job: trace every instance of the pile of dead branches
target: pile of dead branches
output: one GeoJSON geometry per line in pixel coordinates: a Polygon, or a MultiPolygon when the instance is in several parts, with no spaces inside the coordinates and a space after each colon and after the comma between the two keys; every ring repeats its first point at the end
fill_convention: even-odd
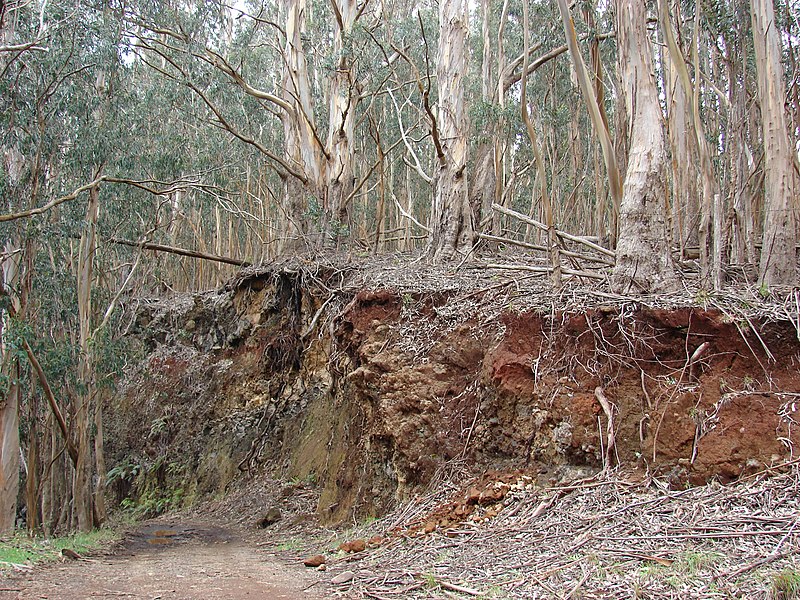
{"type": "Polygon", "coordinates": [[[426,532],[412,526],[469,487],[440,484],[436,492],[411,502],[358,534],[383,536],[385,543],[356,562],[351,556],[328,564],[332,575],[349,568],[355,577],[330,591],[343,597],[377,599],[454,597],[517,598],[795,598],[800,575],[800,469],[795,461],[727,486],[717,484],[674,491],[655,478],[632,482],[618,476],[601,475],[550,489],[523,483],[512,487],[499,506],[491,507],[492,518],[472,518],[455,527],[426,532]]]}

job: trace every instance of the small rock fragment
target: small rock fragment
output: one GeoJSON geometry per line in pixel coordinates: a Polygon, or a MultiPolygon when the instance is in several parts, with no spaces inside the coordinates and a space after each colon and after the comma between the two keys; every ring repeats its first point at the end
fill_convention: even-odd
{"type": "Polygon", "coordinates": [[[325,564],[326,560],[324,555],[319,554],[317,555],[311,556],[305,559],[302,563],[307,567],[319,567],[325,564]]]}
{"type": "Polygon", "coordinates": [[[477,487],[473,486],[468,489],[465,501],[467,505],[468,504],[476,504],[479,502],[481,494],[480,490],[477,487]]]}
{"type": "Polygon", "coordinates": [[[366,541],[363,539],[356,539],[351,542],[351,552],[363,552],[366,548],[366,541]]]}
{"type": "Polygon", "coordinates": [[[346,583],[352,580],[355,575],[353,571],[344,571],[331,579],[331,584],[338,585],[346,583]]]}
{"type": "Polygon", "coordinates": [[[338,549],[346,553],[352,553],[361,552],[366,549],[366,541],[363,539],[356,539],[356,540],[345,542],[339,545],[338,549]]]}

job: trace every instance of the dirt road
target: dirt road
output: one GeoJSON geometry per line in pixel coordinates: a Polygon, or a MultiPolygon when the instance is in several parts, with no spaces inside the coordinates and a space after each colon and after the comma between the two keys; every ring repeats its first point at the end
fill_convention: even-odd
{"type": "Polygon", "coordinates": [[[325,597],[315,582],[317,573],[269,554],[266,547],[258,547],[234,531],[206,523],[158,521],[149,523],[125,538],[121,550],[110,556],[72,561],[35,569],[31,573],[0,581],[0,600],[12,599],[84,600],[95,598],[173,600],[309,599],[325,597]]]}

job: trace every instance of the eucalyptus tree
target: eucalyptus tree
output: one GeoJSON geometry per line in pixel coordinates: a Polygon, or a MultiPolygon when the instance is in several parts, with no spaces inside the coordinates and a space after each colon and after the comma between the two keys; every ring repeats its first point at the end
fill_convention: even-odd
{"type": "MultiPolygon", "coordinates": [[[[19,400],[23,418],[16,429],[4,421],[4,447],[15,444],[14,430],[23,432],[22,447],[26,457],[26,496],[29,526],[90,528],[103,520],[104,469],[102,419],[103,386],[108,382],[108,349],[113,340],[108,334],[120,296],[140,264],[141,251],[101,249],[100,232],[139,236],[143,230],[158,228],[158,210],[151,210],[149,190],[163,196],[146,177],[155,165],[132,161],[130,153],[141,141],[148,128],[140,126],[134,71],[122,55],[124,43],[120,12],[106,5],[31,2],[3,14],[13,19],[15,39],[4,43],[3,68],[0,73],[3,165],[2,187],[4,202],[0,223],[8,251],[2,255],[4,299],[4,362],[12,361],[6,391],[19,400]],[[37,401],[36,379],[47,401],[46,407],[37,401]],[[131,188],[111,187],[124,182],[131,188]]],[[[12,513],[16,484],[10,470],[0,505],[6,527],[12,513]]],[[[16,402],[3,402],[8,409],[16,402]]]]}
{"type": "Polygon", "coordinates": [[[796,171],[797,157],[791,146],[784,105],[786,88],[782,63],[782,48],[772,0],[751,0],[752,28],[756,59],[765,162],[765,198],[762,245],[760,261],[760,280],[762,285],[768,288],[776,285],[797,285],[797,214],[800,208],[797,198],[800,185],[796,171]]]}
{"type": "MultiPolygon", "coordinates": [[[[36,85],[27,66],[48,53],[47,45],[51,39],[50,28],[42,7],[32,4],[9,5],[4,2],[0,10],[0,108],[0,155],[3,165],[0,180],[3,212],[29,207],[38,201],[43,175],[47,167],[47,146],[35,121],[26,121],[25,116],[39,115],[39,124],[44,112],[44,95],[27,93],[36,85]]],[[[20,407],[23,391],[19,350],[20,323],[25,317],[30,299],[34,245],[34,231],[23,227],[5,227],[0,232],[0,238],[5,239],[0,254],[0,437],[0,532],[7,532],[15,526],[19,488],[20,446],[20,407]]]]}
{"type": "Polygon", "coordinates": [[[665,188],[666,151],[661,109],[654,74],[652,44],[647,33],[647,4],[638,0],[616,0],[614,4],[619,67],[630,129],[630,147],[620,206],[619,237],[617,247],[617,262],[613,276],[613,286],[620,291],[652,292],[667,289],[675,285],[677,280],[667,242],[665,188]]]}
{"type": "Polygon", "coordinates": [[[360,19],[376,19],[371,10],[350,0],[331,2],[331,14],[315,17],[313,29],[307,23],[319,6],[300,0],[287,0],[278,5],[266,2],[233,9],[222,3],[204,3],[157,7],[147,13],[131,10],[130,31],[141,59],[166,77],[189,87],[205,105],[215,125],[229,132],[235,139],[258,150],[282,183],[283,190],[276,195],[281,218],[277,235],[282,236],[284,250],[329,244],[350,226],[349,208],[357,191],[353,166],[356,116],[361,98],[357,73],[359,56],[367,38],[354,30],[360,19]],[[246,112],[232,112],[229,97],[234,90],[251,101],[246,112]],[[235,14],[237,26],[226,36],[219,35],[235,14]],[[322,96],[327,99],[327,113],[319,109],[322,96]],[[273,15],[281,15],[281,22],[272,19],[273,15]]]}
{"type": "MultiPolygon", "coordinates": [[[[703,277],[712,281],[715,288],[721,287],[723,282],[723,208],[719,182],[712,163],[712,155],[701,116],[699,82],[692,84],[688,67],[684,59],[682,50],[678,45],[671,21],[667,0],[658,0],[658,18],[662,33],[668,50],[667,54],[677,80],[675,93],[679,96],[675,105],[679,110],[676,121],[679,126],[683,124],[685,107],[690,107],[688,120],[691,124],[693,147],[699,159],[699,177],[701,182],[702,198],[700,209],[699,238],[701,269],[703,277]]],[[[699,7],[695,8],[695,27],[692,53],[695,58],[694,65],[694,72],[699,74],[699,64],[697,58],[699,54],[699,7]]],[[[690,157],[681,141],[676,141],[675,151],[681,152],[678,159],[684,163],[690,162],[690,157]]]]}
{"type": "Polygon", "coordinates": [[[474,240],[473,216],[469,200],[467,184],[468,133],[467,112],[464,102],[464,78],[468,64],[468,50],[469,12],[466,0],[439,0],[439,36],[437,62],[438,110],[431,129],[437,158],[435,193],[431,223],[430,253],[435,260],[451,260],[460,254],[466,256],[471,251],[474,240]]]}

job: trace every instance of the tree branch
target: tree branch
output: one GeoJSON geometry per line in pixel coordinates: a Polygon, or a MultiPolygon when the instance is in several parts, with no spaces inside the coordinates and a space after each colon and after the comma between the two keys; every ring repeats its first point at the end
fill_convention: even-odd
{"type": "Polygon", "coordinates": [[[37,41],[13,45],[6,45],[0,46],[0,53],[19,52],[23,52],[29,50],[39,51],[44,52],[48,52],[49,48],[37,45],[37,41]]]}
{"type": "Polygon", "coordinates": [[[73,200],[82,193],[96,186],[107,179],[105,176],[101,176],[88,183],[77,188],[71,193],[51,201],[45,205],[40,207],[15,213],[0,215],[0,222],[6,222],[34,216],[40,215],[65,202],[73,200]]]}
{"type": "Polygon", "coordinates": [[[287,101],[273,94],[258,89],[253,87],[245,81],[241,74],[236,71],[224,57],[210,49],[206,48],[205,52],[213,59],[209,62],[216,68],[232,79],[236,84],[249,95],[258,99],[267,101],[278,106],[294,118],[295,116],[295,110],[287,101]]]}
{"type": "Polygon", "coordinates": [[[330,0],[330,4],[337,22],[340,32],[344,32],[345,26],[344,28],[344,23],[342,15],[340,10],[335,0],[330,0]]]}
{"type": "Polygon", "coordinates": [[[31,365],[35,371],[41,387],[61,431],[69,455],[74,465],[77,465],[78,457],[78,451],[70,435],[62,412],[59,407],[48,381],[45,373],[27,341],[23,337],[22,344],[31,365]]]}
{"type": "Polygon", "coordinates": [[[106,242],[154,251],[168,253],[195,258],[239,266],[248,266],[253,263],[242,260],[208,253],[148,242],[137,242],[120,238],[112,237],[105,239],[106,242]]]}

